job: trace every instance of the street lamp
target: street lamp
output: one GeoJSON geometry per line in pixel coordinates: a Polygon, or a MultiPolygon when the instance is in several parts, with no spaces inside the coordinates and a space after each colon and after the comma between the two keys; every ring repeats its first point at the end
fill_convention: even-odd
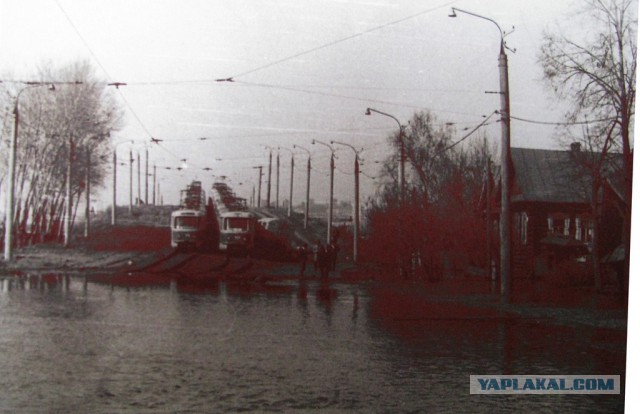
{"type": "Polygon", "coordinates": [[[13,131],[9,155],[9,175],[7,195],[7,204],[5,220],[4,251],[4,261],[12,261],[13,239],[13,230],[15,195],[16,154],[17,150],[17,144],[19,125],[19,100],[22,93],[28,89],[44,86],[48,86],[49,90],[54,91],[56,85],[38,82],[28,82],[26,86],[19,91],[16,97],[14,108],[14,118],[13,131]]]}
{"type": "Polygon", "coordinates": [[[398,119],[394,116],[390,114],[377,110],[373,108],[366,108],[365,115],[371,115],[372,112],[392,118],[398,124],[399,130],[400,157],[400,178],[399,176],[400,184],[400,204],[403,205],[404,203],[405,189],[405,159],[404,136],[404,129],[402,125],[398,119]]]}
{"type": "Polygon", "coordinates": [[[360,224],[359,188],[359,177],[360,173],[359,166],[359,151],[353,146],[349,144],[337,141],[331,141],[331,144],[337,144],[349,147],[353,150],[355,155],[354,162],[354,210],[353,218],[354,216],[353,243],[353,258],[355,264],[358,260],[359,232],[360,224]]]}
{"type": "Polygon", "coordinates": [[[306,197],[305,210],[304,223],[304,229],[307,229],[308,225],[309,213],[310,187],[310,183],[311,161],[311,152],[307,149],[301,146],[294,144],[293,147],[295,148],[299,148],[303,150],[308,153],[307,168],[307,174],[306,197]]]}
{"type": "MultiPolygon", "coordinates": [[[[294,159],[294,152],[290,149],[282,147],[277,148],[279,149],[283,149],[290,152],[291,153],[290,176],[289,196],[288,207],[288,217],[291,217],[292,213],[292,197],[294,177],[294,166],[295,168],[294,159]]],[[[278,161],[278,165],[279,167],[279,162],[278,161]]]]}
{"type": "Polygon", "coordinates": [[[335,156],[334,152],[334,148],[330,145],[321,141],[316,140],[312,140],[312,144],[320,144],[325,146],[329,148],[331,152],[330,165],[330,184],[329,205],[328,210],[327,233],[327,244],[331,243],[332,230],[333,214],[333,201],[334,179],[334,174],[335,164],[334,160],[335,156]]]}
{"type": "Polygon", "coordinates": [[[452,13],[448,17],[457,17],[456,11],[470,15],[493,23],[498,28],[500,35],[500,45],[498,63],[499,70],[501,111],[501,202],[500,225],[500,259],[501,281],[501,294],[503,302],[508,302],[510,297],[511,250],[511,220],[510,191],[511,179],[509,171],[511,158],[510,149],[510,113],[508,71],[508,62],[505,50],[504,32],[496,21],[490,18],[457,8],[452,8],[452,13]]]}

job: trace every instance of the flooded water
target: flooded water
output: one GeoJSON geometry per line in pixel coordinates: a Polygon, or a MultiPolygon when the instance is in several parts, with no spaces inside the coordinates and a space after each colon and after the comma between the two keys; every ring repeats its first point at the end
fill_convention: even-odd
{"type": "Polygon", "coordinates": [[[537,322],[486,320],[409,320],[386,318],[378,297],[366,285],[321,285],[317,282],[256,288],[251,286],[217,283],[204,286],[185,286],[169,281],[158,286],[132,287],[93,283],[80,278],[54,278],[47,282],[3,283],[0,298],[0,411],[92,412],[221,411],[281,411],[323,409],[327,411],[394,412],[494,412],[507,411],[566,412],[622,412],[623,396],[469,396],[469,374],[624,374],[624,348],[608,340],[610,333],[591,328],[543,327],[537,322]]]}

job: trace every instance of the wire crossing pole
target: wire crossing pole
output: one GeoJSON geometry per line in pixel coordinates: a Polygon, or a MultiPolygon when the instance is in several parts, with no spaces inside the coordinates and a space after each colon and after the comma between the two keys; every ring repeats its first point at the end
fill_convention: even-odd
{"type": "Polygon", "coordinates": [[[130,148],[129,155],[129,170],[130,174],[129,197],[129,212],[130,216],[132,214],[133,206],[133,164],[134,160],[133,158],[132,151],[130,148]]]}
{"type": "Polygon", "coordinates": [[[359,162],[359,152],[355,147],[350,144],[337,141],[331,141],[331,144],[337,144],[346,146],[351,148],[354,152],[354,199],[353,222],[353,259],[354,263],[358,263],[359,249],[360,212],[359,195],[359,177],[360,173],[359,162]]]}
{"type": "Polygon", "coordinates": [[[156,166],[154,163],[153,168],[153,188],[152,203],[155,207],[156,203],[156,166]]]}
{"type": "Polygon", "coordinates": [[[148,191],[149,163],[148,150],[146,147],[145,152],[145,197],[144,201],[147,206],[149,204],[148,195],[148,191]]]}
{"type": "Polygon", "coordinates": [[[279,152],[277,152],[276,155],[276,193],[275,202],[276,210],[280,208],[279,201],[279,191],[280,171],[280,161],[279,152]]]}
{"type": "Polygon", "coordinates": [[[311,163],[311,154],[309,150],[303,147],[294,144],[293,148],[299,148],[306,152],[308,156],[307,163],[307,168],[306,191],[305,212],[304,219],[304,229],[308,229],[309,213],[310,189],[310,185],[311,163]]]}
{"type": "Polygon", "coordinates": [[[116,151],[114,148],[113,157],[113,182],[112,201],[112,205],[111,224],[114,225],[116,224],[116,198],[117,170],[117,156],[116,151]]]}
{"type": "Polygon", "coordinates": [[[330,165],[330,188],[328,209],[327,232],[327,244],[331,243],[332,234],[333,214],[333,203],[334,181],[335,159],[334,150],[330,145],[321,141],[313,140],[312,145],[317,143],[325,146],[329,148],[331,152],[330,165]]]}
{"type": "Polygon", "coordinates": [[[85,179],[86,183],[85,188],[85,220],[84,237],[88,239],[90,232],[90,194],[91,188],[90,184],[91,176],[90,172],[91,170],[91,154],[89,149],[87,147],[86,154],[86,174],[85,179]]]}
{"type": "Polygon", "coordinates": [[[290,175],[289,198],[288,213],[288,217],[292,217],[293,207],[293,194],[294,172],[294,166],[295,168],[294,160],[294,156],[292,151],[291,158],[291,166],[290,175]]]}
{"type": "Polygon", "coordinates": [[[138,195],[136,205],[140,205],[141,201],[141,183],[140,158],[140,154],[138,151],[137,156],[137,173],[138,191],[138,195]]]}
{"type": "Polygon", "coordinates": [[[504,42],[501,43],[499,58],[500,82],[501,120],[501,176],[502,180],[501,199],[500,232],[501,246],[500,250],[501,254],[501,298],[504,303],[510,302],[511,288],[511,218],[510,194],[511,184],[510,170],[511,166],[510,135],[510,110],[509,93],[508,70],[508,61],[504,49],[504,42]]]}
{"type": "Polygon", "coordinates": [[[69,247],[70,241],[71,223],[73,211],[72,210],[72,194],[71,190],[72,168],[72,163],[74,154],[73,143],[73,137],[72,133],[69,137],[68,146],[68,159],[67,166],[66,189],[66,214],[64,226],[64,247],[69,247]]]}
{"type": "Polygon", "coordinates": [[[453,7],[449,17],[457,17],[456,11],[464,13],[493,23],[500,32],[500,48],[498,61],[500,86],[501,144],[500,160],[501,164],[501,201],[500,224],[500,262],[501,284],[501,303],[510,303],[511,293],[511,205],[511,181],[510,108],[510,102],[508,72],[508,61],[505,50],[504,32],[498,23],[492,19],[481,15],[453,7]]]}
{"type": "Polygon", "coordinates": [[[270,150],[269,155],[268,178],[267,189],[267,201],[266,199],[268,209],[272,206],[270,205],[271,195],[271,182],[272,162],[272,153],[270,150]]]}
{"type": "Polygon", "coordinates": [[[261,194],[262,174],[262,166],[256,166],[258,167],[254,167],[254,169],[258,169],[259,171],[258,189],[257,200],[257,208],[260,208],[261,206],[261,194]]]}

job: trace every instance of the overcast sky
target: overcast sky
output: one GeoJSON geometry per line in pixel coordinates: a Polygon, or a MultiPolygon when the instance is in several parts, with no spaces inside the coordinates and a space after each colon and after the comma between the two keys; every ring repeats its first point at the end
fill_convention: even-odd
{"type": "MultiPolygon", "coordinates": [[[[126,82],[117,95],[126,111],[125,127],[115,134],[114,141],[134,140],[134,152],[143,151],[151,136],[163,140],[161,146],[149,146],[150,165],[156,164],[165,203],[176,203],[179,188],[196,178],[211,186],[213,174],[229,176],[233,187],[248,199],[259,174],[252,167],[262,165],[266,174],[269,150],[264,146],[281,147],[280,201],[288,197],[290,151],[295,144],[312,150],[312,198],[325,202],[328,194],[329,153],[326,147],[311,144],[312,140],[340,141],[362,148],[363,170],[373,178],[379,170],[374,161],[383,159],[390,150],[385,138],[398,127],[392,119],[380,115],[364,116],[366,106],[392,114],[404,123],[418,110],[431,110],[443,122],[455,123],[459,138],[499,107],[499,95],[485,93],[498,90],[498,29],[490,22],[464,14],[449,19],[451,5],[495,19],[507,32],[515,26],[506,43],[517,52],[508,52],[512,116],[541,121],[561,121],[561,108],[544,86],[537,58],[543,30],[562,22],[577,8],[574,1],[456,0],[268,0],[163,0],[0,0],[0,73],[26,80],[44,60],[57,65],[80,59],[92,61],[98,76],[108,82],[126,82]],[[177,171],[181,159],[187,159],[187,170],[177,171]],[[236,82],[215,82],[231,76],[236,82]]],[[[518,147],[557,148],[552,126],[512,121],[512,145],[518,147]]],[[[336,196],[349,200],[353,191],[353,154],[348,148],[337,146],[336,196]]],[[[294,203],[303,200],[306,153],[296,150],[294,203]]],[[[120,167],[118,201],[128,203],[128,170],[120,167]]],[[[496,145],[499,139],[499,125],[493,122],[483,130],[496,145]]],[[[375,191],[375,180],[362,176],[363,198],[375,191]]],[[[118,158],[125,160],[129,145],[118,146],[118,158]]],[[[108,204],[110,189],[96,198],[108,204]]]]}

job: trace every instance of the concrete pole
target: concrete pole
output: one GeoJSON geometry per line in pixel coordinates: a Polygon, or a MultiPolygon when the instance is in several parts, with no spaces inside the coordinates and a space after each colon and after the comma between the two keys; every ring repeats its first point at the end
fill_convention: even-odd
{"type": "Polygon", "coordinates": [[[270,150],[269,157],[268,177],[267,198],[267,208],[270,208],[271,186],[271,182],[272,162],[272,153],[270,150]]]}
{"type": "Polygon", "coordinates": [[[360,217],[359,192],[359,162],[357,152],[355,158],[355,165],[354,169],[355,179],[354,212],[353,251],[353,259],[356,264],[358,262],[359,248],[360,217]]]}
{"type": "Polygon", "coordinates": [[[116,187],[117,183],[117,156],[116,151],[114,148],[113,157],[113,178],[112,201],[112,205],[111,224],[114,225],[116,224],[116,199],[117,191],[116,187]]]}
{"type": "Polygon", "coordinates": [[[304,229],[308,229],[309,214],[310,192],[310,185],[311,163],[311,159],[309,154],[307,165],[307,176],[306,195],[305,210],[304,225],[304,229]]]}
{"type": "Polygon", "coordinates": [[[292,152],[291,159],[290,181],[289,191],[289,198],[288,213],[288,217],[292,217],[292,213],[293,201],[292,202],[293,195],[294,171],[295,164],[294,163],[294,157],[292,152]]]}
{"type": "Polygon", "coordinates": [[[255,207],[256,206],[255,199],[256,192],[255,185],[253,185],[252,190],[251,201],[250,203],[251,207],[255,207]]]}
{"type": "Polygon", "coordinates": [[[257,167],[259,170],[259,177],[258,188],[257,203],[257,207],[260,208],[261,206],[261,192],[262,174],[262,166],[257,167]]]}
{"type": "Polygon", "coordinates": [[[149,191],[148,191],[149,163],[148,150],[149,149],[145,148],[145,200],[144,198],[146,206],[147,205],[149,204],[148,195],[149,191]]]}
{"type": "Polygon", "coordinates": [[[499,59],[500,82],[501,124],[501,200],[500,233],[501,275],[501,299],[504,304],[510,302],[511,286],[511,222],[510,189],[511,184],[510,169],[510,104],[508,74],[508,61],[504,49],[504,45],[501,40],[499,59]]]}
{"type": "Polygon", "coordinates": [[[404,135],[404,131],[402,126],[400,125],[399,139],[400,149],[400,203],[401,207],[404,206],[405,198],[405,154],[404,135]]]}
{"type": "Polygon", "coordinates": [[[154,163],[153,168],[153,190],[152,203],[155,207],[156,203],[156,166],[154,163]]]}
{"type": "Polygon", "coordinates": [[[275,203],[276,209],[280,208],[279,201],[279,191],[280,165],[280,161],[279,152],[277,152],[276,157],[276,201],[275,203]]]}
{"type": "Polygon", "coordinates": [[[487,167],[486,182],[486,242],[487,254],[487,278],[492,281],[492,285],[493,287],[492,244],[492,238],[493,228],[492,213],[491,209],[492,205],[491,197],[493,180],[492,181],[491,162],[490,157],[487,157],[487,162],[486,169],[487,167]]]}
{"type": "Polygon", "coordinates": [[[136,204],[139,206],[142,200],[141,197],[141,170],[140,155],[138,151],[137,156],[137,175],[138,191],[138,195],[136,204]]]}
{"type": "Polygon", "coordinates": [[[85,193],[85,220],[84,237],[88,239],[90,232],[90,207],[91,209],[90,200],[90,196],[91,188],[90,184],[91,174],[91,156],[90,151],[87,147],[86,156],[86,171],[85,180],[86,184],[85,193]]]}
{"type": "Polygon", "coordinates": [[[335,167],[333,150],[331,154],[330,165],[330,185],[329,204],[328,211],[327,234],[327,244],[330,244],[331,240],[332,233],[333,211],[333,202],[334,180],[334,169],[335,167]]]}
{"type": "Polygon", "coordinates": [[[4,246],[4,260],[8,261],[12,260],[13,242],[14,205],[15,189],[15,178],[17,142],[19,123],[18,95],[14,109],[14,118],[12,140],[11,140],[9,156],[9,179],[7,193],[7,199],[5,223],[4,246]]]}
{"type": "Polygon", "coordinates": [[[64,228],[64,247],[68,247],[70,243],[70,237],[72,214],[73,214],[72,207],[72,195],[71,191],[72,187],[71,185],[72,173],[73,147],[73,137],[71,134],[69,137],[69,143],[66,184],[66,210],[64,228]]]}
{"type": "Polygon", "coordinates": [[[130,194],[129,201],[129,214],[132,214],[133,198],[133,162],[134,160],[132,154],[132,150],[130,149],[129,155],[130,153],[129,161],[130,167],[129,172],[130,170],[130,174],[129,196],[130,194]]]}

